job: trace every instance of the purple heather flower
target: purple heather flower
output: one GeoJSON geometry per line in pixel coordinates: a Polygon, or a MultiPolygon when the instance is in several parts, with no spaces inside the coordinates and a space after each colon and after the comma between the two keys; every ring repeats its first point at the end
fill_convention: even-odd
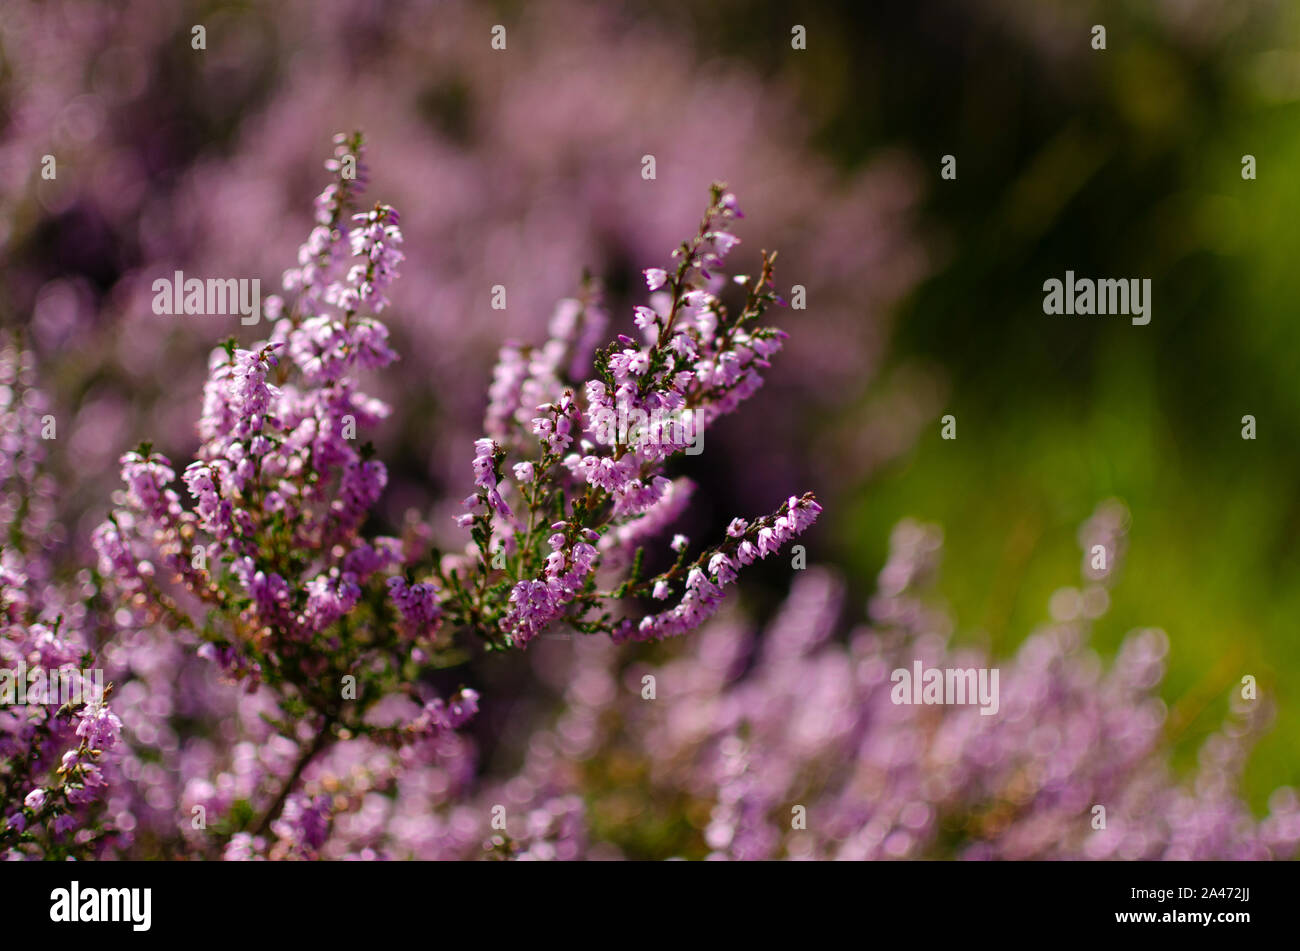
{"type": "Polygon", "coordinates": [[[133,451],[125,454],[120,458],[123,478],[127,485],[130,501],[151,519],[158,521],[166,521],[179,513],[178,498],[174,492],[165,487],[175,479],[175,474],[167,457],[154,453],[147,457],[133,451]]]}
{"type": "Polygon", "coordinates": [[[342,569],[345,576],[351,575],[358,583],[364,583],[373,573],[387,569],[400,562],[402,558],[401,540],[389,537],[380,537],[373,540],[373,543],[359,542],[343,558],[342,569]]]}
{"type": "Polygon", "coordinates": [[[109,577],[116,577],[124,586],[139,577],[138,563],[118,526],[110,522],[102,522],[92,533],[92,543],[99,557],[100,572],[109,577]]]}
{"type": "Polygon", "coordinates": [[[119,718],[96,697],[88,703],[79,714],[79,721],[76,732],[80,736],[84,738],[92,749],[107,750],[112,748],[119,737],[122,724],[119,718]]]}
{"type": "Polygon", "coordinates": [[[378,460],[350,462],[343,471],[338,499],[332,504],[332,512],[341,526],[349,530],[360,524],[368,511],[380,497],[387,482],[387,468],[378,460]]]}
{"type": "Polygon", "coordinates": [[[436,590],[431,583],[419,583],[409,584],[401,576],[394,576],[387,580],[390,596],[402,618],[402,629],[405,636],[413,640],[425,638],[436,630],[442,613],[436,590]]]}
{"type": "Polygon", "coordinates": [[[634,319],[636,326],[644,332],[649,333],[657,324],[658,316],[654,310],[645,306],[639,305],[634,308],[636,317],[634,319]]]}
{"type": "Polygon", "coordinates": [[[232,409],[246,424],[249,430],[255,432],[261,428],[261,417],[267,414],[278,394],[277,390],[266,383],[269,370],[277,365],[274,351],[278,344],[272,344],[258,352],[237,349],[234,354],[234,364],[230,379],[230,404],[232,409]]]}
{"type": "Polygon", "coordinates": [[[332,807],[331,797],[321,795],[309,798],[304,795],[295,793],[288,798],[280,816],[272,825],[272,829],[291,853],[310,857],[315,855],[325,841],[329,830],[332,807]]]}
{"type": "Polygon", "coordinates": [[[496,487],[494,472],[496,446],[493,440],[489,438],[482,438],[475,441],[475,457],[472,463],[475,477],[475,484],[483,488],[490,490],[496,487]]]}
{"type": "Polygon", "coordinates": [[[454,729],[458,728],[466,723],[478,713],[479,693],[469,688],[463,688],[448,701],[446,714],[449,727],[454,729]]]}
{"type": "Polygon", "coordinates": [[[307,603],[303,620],[311,631],[321,631],[352,610],[361,596],[361,588],[356,582],[334,570],[330,575],[319,575],[307,584],[307,603]]]}
{"type": "Polygon", "coordinates": [[[233,835],[224,850],[222,857],[224,861],[249,861],[260,860],[264,858],[262,854],[266,846],[265,840],[260,837],[254,837],[251,833],[239,832],[233,835]]]}

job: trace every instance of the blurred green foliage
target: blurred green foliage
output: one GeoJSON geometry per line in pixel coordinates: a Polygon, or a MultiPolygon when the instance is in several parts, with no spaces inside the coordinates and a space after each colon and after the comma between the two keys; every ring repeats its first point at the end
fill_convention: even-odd
{"type": "Polygon", "coordinates": [[[699,33],[721,52],[739,42],[763,72],[785,75],[797,90],[824,149],[850,168],[886,147],[904,146],[934,175],[926,208],[940,265],[899,316],[892,365],[918,361],[938,368],[950,388],[943,410],[958,417],[958,439],[941,441],[937,419],[908,456],[858,487],[849,517],[836,520],[838,554],[864,591],[883,563],[890,525],[909,514],[942,524],[947,538],[944,583],[963,637],[984,639],[1004,654],[1047,617],[1048,597],[1079,578],[1078,526],[1101,500],[1115,495],[1129,506],[1133,519],[1125,568],[1094,642],[1107,655],[1136,626],[1163,627],[1173,642],[1165,695],[1183,766],[1226,712],[1228,692],[1247,673],[1277,702],[1279,718],[1250,761],[1246,794],[1257,810],[1273,787],[1300,781],[1300,502],[1300,336],[1294,216],[1300,205],[1300,7],[1290,3],[968,2],[931,1],[913,4],[830,4],[792,10],[734,1],[693,11],[699,33]],[[1078,276],[1152,279],[1153,319],[1141,328],[1122,318],[1044,316],[1042,282],[1072,269],[1078,276]],[[787,38],[795,21],[808,27],[809,52],[790,54],[787,38]],[[1092,23],[1107,27],[1107,50],[1090,49],[1092,23]],[[944,154],[957,156],[957,181],[939,179],[944,154]],[[1256,441],[1240,438],[1246,413],[1259,422],[1256,441]],[[1244,154],[1256,156],[1258,179],[1242,180],[1244,154]]]}

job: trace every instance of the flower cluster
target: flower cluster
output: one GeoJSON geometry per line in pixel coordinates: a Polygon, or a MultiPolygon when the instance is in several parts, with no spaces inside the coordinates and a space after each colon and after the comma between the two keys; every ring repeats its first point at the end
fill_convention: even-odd
{"type": "Polygon", "coordinates": [[[1300,846],[1300,799],[1287,787],[1273,792],[1268,816],[1258,821],[1236,792],[1251,740],[1267,719],[1267,703],[1232,689],[1228,722],[1203,743],[1194,775],[1183,778],[1171,768],[1166,706],[1158,695],[1170,639],[1155,629],[1134,631],[1108,665],[1088,646],[1088,629],[1106,610],[1128,519],[1124,507],[1112,501],[1101,506],[1079,533],[1086,555],[1102,543],[1111,555],[1104,579],[1086,563],[1082,584],[1052,596],[1052,621],[1024,641],[1014,657],[1000,663],[978,649],[952,643],[953,621],[932,592],[942,540],[937,529],[906,520],[897,527],[867,622],[838,637],[844,585],[830,572],[816,568],[800,574],[781,612],[763,632],[751,631],[727,615],[712,621],[677,657],[659,665],[629,664],[599,645],[577,644],[563,716],[529,746],[566,741],[572,760],[619,765],[620,774],[644,777],[633,786],[593,769],[579,787],[591,807],[584,842],[603,831],[611,845],[634,857],[682,856],[738,859],[1258,859],[1295,857],[1300,846]],[[892,672],[918,661],[931,668],[1000,667],[1000,710],[992,717],[973,705],[926,706],[895,703],[892,672]],[[677,803],[697,821],[648,848],[633,829],[602,822],[603,815],[645,815],[649,821],[661,802],[677,803]],[[660,687],[655,704],[642,701],[638,687],[648,673],[660,687]]]}
{"type": "Polygon", "coordinates": [[[58,585],[46,558],[48,484],[39,477],[43,407],[17,350],[2,351],[0,488],[8,529],[0,557],[0,666],[90,667],[95,646],[113,681],[112,700],[0,710],[0,853],[12,857],[129,854],[136,834],[166,854],[229,859],[702,856],[717,858],[1217,858],[1290,856],[1300,843],[1300,804],[1288,789],[1274,793],[1269,816],[1257,822],[1234,792],[1250,739],[1266,719],[1265,703],[1242,697],[1222,731],[1208,739],[1190,783],[1171,770],[1159,689],[1169,639],[1157,631],[1136,631],[1108,666],[1087,647],[1089,626],[1105,613],[1124,549],[1127,514],[1105,504],[1082,529],[1083,583],[1051,597],[1052,620],[1002,666],[1000,715],[986,718],[976,707],[897,704],[890,671],[914,665],[971,669],[995,663],[983,651],[952,641],[953,622],[931,591],[941,543],[934,529],[900,524],[866,622],[840,638],[841,584],[827,571],[802,572],[780,614],[760,635],[723,609],[725,587],[808,529],[821,510],[813,495],[791,496],[769,516],[731,519],[718,542],[697,551],[672,529],[694,487],[667,466],[755,390],[785,335],[757,323],[776,296],[768,254],[756,279],[723,275],[739,213],[734,196],[716,185],[698,232],[676,250],[672,266],[644,271],[649,299],[632,310],[635,333],[596,349],[608,319],[594,283],[557,307],[544,345],[503,348],[471,465],[473,488],[457,521],[470,537],[463,554],[429,550],[430,527],[415,519],[401,537],[363,534],[388,474],[358,433],[382,423],[390,409],[360,390],[360,377],[395,360],[380,314],[403,259],[398,213],[384,204],[357,210],[365,179],[361,140],[340,136],[314,229],[284,280],[286,297],[266,300],[271,335],[244,348],[231,341],[211,356],[195,460],[181,471],[149,444],[120,457],[124,487],[94,537],[99,569],[58,585]],[[567,671],[544,646],[539,662],[564,692],[560,720],[526,739],[522,768],[498,780],[480,779],[476,747],[463,730],[479,713],[480,693],[447,677],[475,648],[524,648],[549,631],[609,635],[574,639],[567,671]],[[618,643],[669,638],[699,627],[701,633],[654,668],[627,660],[618,643]],[[639,832],[668,801],[691,820],[652,844],[639,832]],[[653,671],[661,702],[645,704],[634,687],[653,671]],[[176,724],[203,720],[206,732],[183,743],[176,724]],[[647,554],[647,541],[663,534],[667,551],[647,554]]]}
{"type": "Polygon", "coordinates": [[[30,355],[5,342],[0,347],[0,489],[5,509],[5,537],[0,540],[0,857],[78,857],[93,853],[111,834],[111,823],[91,823],[108,784],[105,772],[115,754],[122,723],[106,702],[112,687],[90,673],[96,665],[87,630],[86,594],[94,591],[84,573],[71,586],[55,582],[44,543],[53,535],[48,519],[48,480],[43,471],[45,439],[55,418],[45,413],[44,397],[33,385],[30,355]]]}
{"type": "Polygon", "coordinates": [[[786,334],[756,323],[770,303],[779,302],[772,279],[773,255],[763,255],[761,273],[753,280],[738,274],[733,283],[747,287],[742,307],[733,315],[720,297],[729,281],[721,268],[739,239],[729,230],[741,214],[734,195],[717,183],[697,233],[673,252],[673,269],[649,268],[644,273],[651,298],[633,312],[639,340],[624,334],[590,360],[593,376],[582,383],[575,374],[588,364],[586,328],[602,326],[606,319],[593,289],[561,303],[551,324],[552,338],[536,352],[506,346],[495,371],[484,425],[489,435],[476,441],[473,468],[476,488],[458,521],[472,531],[476,569],[487,574],[487,585],[473,590],[452,574],[445,578],[449,595],[482,632],[498,628],[504,645],[521,647],[557,625],[583,632],[605,631],[617,640],[662,638],[689,632],[712,614],[741,566],[768,556],[809,527],[821,510],[812,494],[792,498],[774,515],[751,522],[734,519],[723,543],[691,559],[680,545],[673,566],[653,577],[640,578],[642,540],[662,530],[680,512],[692,486],[665,476],[665,464],[701,438],[705,428],[755,392],[786,334]],[[680,590],[681,602],[670,611],[633,618],[613,605],[626,597],[665,599],[680,590]],[[603,591],[596,586],[599,571],[619,572],[632,567],[603,591]],[[510,587],[504,612],[483,596],[510,587]],[[518,486],[501,478],[508,464],[518,486]]]}
{"type": "Polygon", "coordinates": [[[235,854],[272,831],[299,850],[316,846],[326,800],[295,798],[303,769],[331,744],[360,736],[398,745],[467,721],[476,705],[455,699],[463,715],[430,717],[428,705],[404,731],[371,716],[386,698],[402,697],[419,707],[425,673],[443,665],[446,645],[438,637],[441,612],[434,582],[414,578],[425,535],[418,524],[404,537],[363,537],[360,530],[387,483],[387,470],[357,434],[387,417],[390,407],[359,390],[356,375],[388,366],[396,357],[377,318],[403,258],[398,214],[383,203],[360,213],[354,208],[365,182],[361,136],[337,136],[335,157],[326,165],[339,175],[316,202],[317,224],[299,253],[299,266],[283,275],[288,299],[268,298],[265,311],[275,319],[269,339],[244,350],[232,340],[213,353],[198,430],[203,444],[181,478],[193,507],[183,506],[170,460],[147,444],[121,457],[124,490],[117,508],[93,535],[102,571],[138,608],[130,624],[159,625],[187,638],[231,680],[271,692],[281,735],[297,750],[297,766],[270,769],[246,791],[262,818],[227,825],[235,854]]]}
{"type": "MultiPolygon", "coordinates": [[[[428,756],[395,769],[378,748],[343,743],[308,769],[292,819],[330,790],[350,807],[334,812],[323,844],[306,825],[280,824],[268,835],[235,837],[225,857],[600,859],[689,857],[723,859],[919,858],[1154,859],[1286,858],[1300,847],[1300,802],[1288,788],[1275,791],[1267,818],[1255,819],[1235,791],[1251,736],[1261,727],[1264,711],[1236,701],[1232,717],[1202,747],[1199,766],[1189,779],[1172,770],[1159,691],[1168,640],[1157,631],[1136,631],[1108,664],[1087,647],[1087,629],[1103,616],[1118,564],[1102,582],[1084,573],[1082,584],[1053,595],[1052,620],[1001,665],[1002,708],[991,718],[968,706],[916,706],[893,703],[890,671],[914,663],[969,668],[995,662],[982,651],[953,644],[953,622],[934,592],[942,541],[936,528],[908,521],[897,526],[866,622],[842,632],[844,587],[832,572],[816,568],[800,573],[780,612],[760,631],[728,611],[714,617],[672,657],[652,665],[632,659],[605,637],[548,645],[538,654],[561,689],[559,718],[526,736],[523,766],[494,780],[476,777],[474,754],[453,731],[432,734],[428,756]],[[660,695],[648,704],[640,692],[647,673],[656,677],[660,695]],[[1097,828],[1095,805],[1106,807],[1106,826],[1097,828]]],[[[1126,519],[1121,505],[1106,503],[1083,528],[1085,552],[1097,538],[1122,552],[1126,519]]],[[[435,702],[427,712],[433,721],[454,711],[435,702]]]]}
{"type": "MultiPolygon", "coordinates": [[[[387,483],[386,469],[357,433],[386,419],[390,407],[360,391],[358,378],[397,359],[378,315],[404,256],[398,213],[386,204],[356,212],[365,177],[361,136],[339,136],[328,167],[338,175],[316,204],[316,224],[283,281],[286,297],[266,299],[271,335],[245,348],[231,339],[212,354],[198,429],[202,445],[179,479],[171,461],[147,443],[121,457],[123,488],[109,517],[93,534],[101,572],[129,609],[116,615],[121,641],[140,629],[175,636],[248,692],[270,730],[241,720],[242,753],[210,756],[201,774],[191,771],[182,799],[210,817],[226,858],[317,856],[350,799],[321,786],[322,765],[342,749],[356,749],[381,787],[418,762],[443,755],[450,737],[478,712],[479,693],[465,686],[445,701],[434,687],[441,670],[463,663],[477,642],[490,650],[522,647],[552,626],[639,640],[683,633],[713,614],[740,566],[768,556],[812,523],[820,509],[811,494],[792,498],[774,516],[732,523],[724,542],[692,558],[675,542],[675,563],[657,576],[642,579],[640,543],[680,511],[690,485],[664,475],[666,463],[686,446],[679,441],[596,447],[592,421],[617,404],[642,412],[687,411],[704,424],[731,410],[754,390],[784,334],[754,324],[775,295],[769,254],[734,318],[719,297],[737,209],[734,197],[717,185],[697,235],[678,249],[673,274],[651,279],[655,319],[636,313],[643,337],[594,350],[605,320],[594,284],[556,310],[550,342],[537,350],[508,346],[493,381],[486,436],[475,443],[474,489],[458,522],[471,536],[463,556],[428,550],[429,527],[414,519],[402,538],[361,534],[387,483]],[[677,609],[646,617],[644,601],[669,597],[676,588],[684,593],[677,609]]],[[[189,832],[189,847],[213,855],[211,840],[189,832]]],[[[133,743],[154,733],[132,728],[133,743]]]]}

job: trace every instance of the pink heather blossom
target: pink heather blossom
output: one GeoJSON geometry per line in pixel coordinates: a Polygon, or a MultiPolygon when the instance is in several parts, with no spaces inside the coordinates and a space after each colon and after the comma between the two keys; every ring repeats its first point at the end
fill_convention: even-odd
{"type": "MultiPolygon", "coordinates": [[[[108,772],[118,767],[121,720],[96,687],[105,686],[83,672],[96,665],[101,618],[87,597],[89,571],[79,572],[78,583],[65,584],[57,578],[47,541],[57,534],[49,501],[53,485],[45,473],[46,445],[39,422],[48,404],[36,386],[29,356],[0,337],[0,499],[9,515],[0,556],[0,668],[5,674],[0,692],[0,795],[0,858],[89,858],[97,848],[89,838],[71,839],[68,832],[95,824],[102,841],[115,832],[112,819],[96,818],[91,807],[104,801],[109,790],[108,772]],[[23,707],[13,694],[15,671],[42,669],[50,679],[28,680],[23,707]],[[70,698],[54,694],[64,684],[81,691],[70,698]]],[[[129,498],[154,521],[171,523],[177,512],[175,496],[165,488],[172,472],[166,459],[144,452],[124,455],[129,498]]],[[[142,574],[117,525],[107,523],[100,565],[108,571],[121,570],[125,590],[135,591],[142,574]]]]}
{"type": "MultiPolygon", "coordinates": [[[[388,418],[390,407],[362,392],[363,378],[396,360],[381,313],[404,256],[398,214],[388,205],[356,209],[365,181],[340,174],[364,153],[357,135],[338,137],[330,168],[341,175],[317,199],[314,226],[284,278],[286,295],[268,300],[269,338],[244,345],[228,340],[208,359],[195,458],[183,468],[184,505],[171,461],[148,444],[120,457],[125,490],[92,536],[105,580],[91,603],[113,605],[95,629],[108,632],[112,667],[127,678],[125,719],[97,698],[80,709],[55,747],[59,786],[24,776],[21,788],[48,790],[3,819],[1,831],[40,828],[48,849],[120,784],[130,793],[130,825],[182,855],[236,859],[329,857],[360,835],[371,792],[395,789],[406,770],[469,768],[460,730],[484,702],[473,688],[429,699],[429,683],[469,656],[465,638],[479,637],[490,651],[524,647],[549,629],[621,639],[679,634],[719,611],[725,586],[737,580],[736,546],[764,532],[768,546],[806,529],[818,510],[811,496],[795,497],[784,511],[690,560],[684,535],[675,537],[673,566],[655,578],[642,575],[642,546],[681,514],[692,491],[690,481],[665,474],[668,463],[693,444],[683,422],[707,424],[753,391],[768,352],[757,344],[780,333],[754,324],[772,300],[769,257],[741,312],[730,318],[711,290],[728,249],[734,209],[715,185],[704,220],[670,271],[648,272],[656,295],[637,314],[643,344],[624,334],[601,350],[606,318],[594,281],[555,306],[545,345],[504,348],[471,464],[473,490],[456,521],[470,536],[463,552],[440,553],[420,512],[410,513],[399,537],[363,535],[387,488],[388,470],[361,433],[388,418]],[[243,802],[243,829],[205,835],[176,825],[162,801],[201,805],[218,819],[243,802]],[[186,748],[171,726],[191,715],[191,678],[218,719],[221,742],[186,748]],[[634,409],[637,440],[601,442],[597,425],[634,409]],[[160,772],[166,791],[136,793],[134,779],[160,772]],[[679,605],[638,622],[646,602],[676,597],[679,605]]],[[[581,801],[539,793],[512,855],[532,859],[571,856],[581,801]]],[[[22,644],[78,660],[56,631],[30,617],[22,644]]],[[[19,611],[27,563],[0,560],[11,610],[19,611]]],[[[471,843],[460,831],[447,842],[471,843]]]]}
{"type": "MultiPolygon", "coordinates": [[[[737,215],[734,199],[717,184],[697,235],[676,252],[675,274],[655,267],[644,271],[650,291],[670,287],[670,300],[653,299],[634,313],[645,344],[620,333],[616,344],[597,352],[587,381],[561,380],[558,370],[573,344],[572,326],[579,315],[600,307],[590,286],[581,300],[557,308],[552,340],[534,352],[549,355],[539,363],[514,346],[502,350],[485,423],[492,435],[477,440],[472,467],[477,492],[456,524],[469,529],[481,563],[505,571],[511,589],[505,612],[491,612],[508,645],[523,646],[550,627],[566,622],[580,630],[600,629],[621,641],[634,629],[640,637],[669,636],[695,627],[718,609],[722,586],[735,580],[739,565],[752,562],[751,551],[765,558],[809,526],[820,510],[812,496],[794,499],[788,509],[755,525],[733,520],[727,551],[713,550],[700,563],[679,565],[668,575],[618,589],[664,600],[675,581],[686,581],[683,601],[671,612],[642,619],[591,618],[600,604],[595,575],[598,554],[609,572],[631,564],[635,546],[679,515],[691,490],[688,482],[671,480],[662,472],[667,461],[697,442],[700,430],[755,391],[782,332],[753,325],[775,297],[771,289],[772,256],[765,256],[762,276],[749,292],[743,313],[724,320],[725,308],[711,292],[727,253],[737,244],[729,230],[737,215]],[[557,522],[543,549],[534,514],[516,517],[550,493],[547,478],[582,505],[562,512],[580,520],[557,522]],[[519,490],[498,483],[496,473],[512,456],[519,490]],[[581,521],[605,505],[610,513],[597,532],[581,521]],[[596,536],[580,541],[579,529],[596,536]]],[[[683,559],[690,541],[679,532],[668,546],[683,559]]]]}
{"type": "Polygon", "coordinates": [[[391,597],[401,617],[404,635],[413,640],[429,636],[435,629],[441,617],[441,611],[436,590],[431,583],[421,583],[409,584],[402,577],[393,577],[388,579],[387,583],[391,597]]]}

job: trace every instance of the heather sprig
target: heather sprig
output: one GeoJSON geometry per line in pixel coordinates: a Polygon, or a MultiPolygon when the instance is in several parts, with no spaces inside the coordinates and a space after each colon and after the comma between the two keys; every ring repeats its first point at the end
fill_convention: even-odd
{"type": "Polygon", "coordinates": [[[425,750],[476,714],[479,696],[467,687],[445,701],[424,686],[435,670],[463,662],[471,633],[489,650],[520,648],[556,625],[625,641],[682,634],[712,615],[740,567],[769,556],[811,524],[820,510],[811,493],[791,498],[776,513],[748,522],[736,519],[722,542],[691,558],[679,543],[672,567],[643,579],[641,541],[667,526],[690,495],[690,482],[665,476],[665,465],[700,439],[705,427],[756,390],[785,334],[756,324],[775,295],[770,254],[761,268],[734,317],[721,300],[724,258],[739,241],[729,230],[740,214],[733,196],[717,184],[697,233],[675,251],[673,271],[648,270],[649,306],[635,309],[641,344],[625,334],[600,351],[593,349],[606,321],[598,290],[589,279],[577,299],[560,303],[542,348],[506,347],[493,379],[484,436],[474,444],[473,490],[458,521],[471,537],[464,557],[427,551],[428,527],[414,522],[403,537],[365,537],[361,530],[387,483],[387,470],[357,434],[387,417],[390,407],[360,391],[359,374],[384,368],[397,358],[379,315],[404,257],[398,212],[383,204],[356,211],[364,183],[361,138],[337,136],[333,182],[316,202],[317,224],[283,281],[288,299],[267,298],[272,334],[245,349],[232,339],[212,354],[198,429],[202,444],[179,478],[190,504],[183,503],[172,462],[147,443],[120,458],[125,489],[94,537],[102,572],[132,607],[132,623],[175,630],[232,681],[271,700],[276,710],[263,715],[287,750],[242,780],[241,808],[214,800],[228,856],[315,854],[333,818],[329,799],[302,792],[319,762],[341,743],[425,750]],[[642,604],[681,595],[671,610],[647,615],[642,604]],[[402,700],[407,712],[394,718],[389,699],[402,700]],[[627,429],[615,417],[648,421],[627,429]]]}
{"type": "Polygon", "coordinates": [[[0,341],[0,491],[7,530],[0,542],[0,856],[59,858],[91,856],[113,830],[99,809],[108,786],[105,769],[115,752],[122,723],[106,702],[114,686],[87,674],[96,666],[93,638],[83,629],[94,588],[84,572],[71,584],[56,579],[45,544],[57,536],[48,499],[53,484],[46,473],[43,430],[48,417],[45,397],[35,385],[31,356],[14,343],[0,341]]]}
{"type": "Polygon", "coordinates": [[[735,277],[735,284],[748,285],[743,306],[734,316],[721,300],[726,256],[740,241],[729,229],[741,214],[734,195],[716,183],[697,233],[674,250],[672,269],[648,268],[644,273],[651,300],[633,311],[640,342],[625,334],[595,353],[590,377],[582,384],[564,369],[586,363],[577,328],[604,324],[598,296],[588,283],[580,299],[562,302],[552,323],[552,339],[535,352],[508,345],[495,371],[485,423],[488,435],[476,442],[473,466],[476,488],[458,522],[471,530],[471,563],[454,565],[443,577],[459,619],[495,646],[521,647],[557,624],[585,633],[604,632],[618,640],[662,638],[687,632],[713,613],[740,567],[772,554],[811,524],[821,510],[811,493],[791,499],[777,512],[729,533],[725,541],[688,562],[683,550],[668,571],[642,580],[639,542],[665,528],[683,507],[692,485],[665,476],[666,463],[693,446],[700,447],[705,429],[755,391],[786,334],[757,324],[769,304],[780,301],[771,278],[775,254],[764,253],[758,278],[735,277]],[[665,598],[680,590],[683,600],[671,611],[647,615],[619,602],[635,597],[665,598]],[[629,566],[605,591],[597,587],[598,570],[618,571],[629,566]],[[460,575],[465,567],[479,572],[474,585],[460,575]],[[518,486],[503,478],[509,470],[518,486]]]}
{"type": "Polygon", "coordinates": [[[198,650],[251,692],[264,683],[277,698],[285,734],[295,737],[302,722],[317,738],[301,742],[300,761],[249,833],[260,835],[281,817],[303,768],[328,745],[339,740],[366,736],[397,744],[464,721],[425,717],[410,731],[371,721],[368,714],[383,698],[399,694],[420,705],[435,702],[419,684],[424,672],[443,665],[449,642],[441,637],[438,599],[431,583],[410,578],[424,543],[418,526],[406,538],[362,537],[360,529],[387,483],[387,470],[357,433],[387,417],[390,407],[359,390],[356,374],[382,368],[397,359],[377,318],[403,257],[398,212],[386,205],[355,211],[365,176],[349,177],[351,169],[364,169],[361,138],[337,136],[336,156],[326,165],[339,175],[317,201],[317,225],[283,282],[292,304],[268,298],[268,313],[278,316],[269,339],[244,350],[233,339],[213,353],[198,430],[203,444],[181,478],[193,508],[182,506],[171,461],[147,444],[121,458],[126,491],[95,537],[102,570],[145,610],[145,619],[182,630],[202,644],[198,650]]]}
{"type": "Polygon", "coordinates": [[[107,703],[113,688],[85,674],[95,666],[94,653],[86,647],[86,637],[68,620],[77,614],[47,589],[40,601],[26,597],[27,588],[34,580],[23,573],[21,558],[7,550],[0,572],[0,737],[0,858],[8,853],[48,858],[87,857],[112,830],[111,823],[90,819],[108,787],[104,768],[117,746],[121,723],[107,703]],[[28,679],[39,668],[40,680],[28,679]],[[74,697],[62,695],[70,687],[74,697]]]}

